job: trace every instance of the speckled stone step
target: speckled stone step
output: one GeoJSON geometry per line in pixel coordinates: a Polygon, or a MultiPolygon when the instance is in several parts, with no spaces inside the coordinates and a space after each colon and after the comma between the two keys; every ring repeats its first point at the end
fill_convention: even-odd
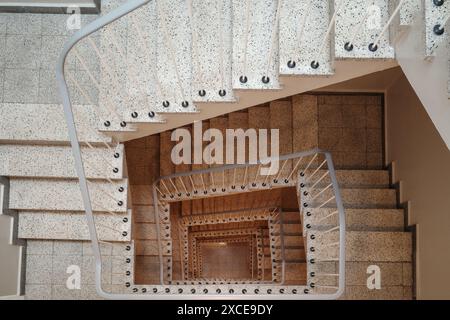
{"type": "MultiPolygon", "coordinates": [[[[370,232],[348,231],[346,234],[346,261],[367,261],[390,262],[410,262],[412,258],[412,237],[411,233],[403,232],[370,232]]],[[[327,234],[317,231],[313,231],[307,234],[315,234],[317,239],[311,240],[308,236],[308,247],[316,247],[313,254],[308,249],[308,259],[313,258],[317,260],[326,260],[338,258],[338,246],[325,246],[328,244],[337,242],[339,238],[337,232],[332,232],[327,234]]]]}
{"type": "Polygon", "coordinates": [[[363,59],[383,58],[390,59],[394,59],[394,48],[390,46],[390,32],[385,32],[378,43],[378,49],[374,51],[369,50],[369,44],[375,41],[390,17],[391,11],[395,8],[390,8],[390,2],[386,0],[378,0],[371,6],[364,0],[352,1],[352,5],[344,5],[338,12],[336,17],[335,36],[335,55],[336,59],[350,58],[363,59]],[[352,51],[348,45],[347,49],[344,47],[347,42],[351,42],[353,45],[352,51]]]}
{"type": "Polygon", "coordinates": [[[399,17],[400,23],[399,21],[400,26],[408,26],[414,23],[415,19],[419,19],[420,17],[419,13],[423,12],[423,5],[421,0],[412,0],[408,1],[405,1],[400,9],[399,17]]]}
{"type": "Polygon", "coordinates": [[[282,212],[283,216],[283,220],[288,220],[293,221],[291,220],[296,220],[300,221],[300,213],[297,211],[284,211],[282,212]]]}
{"type": "Polygon", "coordinates": [[[283,221],[282,228],[281,228],[280,224],[275,224],[273,229],[271,229],[271,231],[277,233],[277,234],[281,232],[282,229],[285,234],[296,233],[300,233],[302,232],[302,228],[301,224],[299,224],[297,220],[295,224],[289,223],[287,223],[283,221]]]}
{"type": "MultiPolygon", "coordinates": [[[[76,178],[76,175],[72,150],[70,146],[25,145],[2,144],[0,147],[0,175],[6,176],[25,177],[72,178],[76,178]]],[[[100,178],[121,179],[123,176],[123,144],[116,149],[109,150],[105,147],[97,147],[93,149],[86,147],[82,147],[82,154],[84,163],[85,173],[88,178],[100,178]]]]}
{"type": "MultiPolygon", "coordinates": [[[[352,231],[402,231],[404,227],[404,211],[401,209],[345,209],[346,219],[346,226],[347,230],[352,231]]],[[[318,227],[323,228],[327,228],[336,226],[338,221],[338,214],[329,215],[337,210],[334,208],[322,208],[320,209],[310,209],[311,216],[305,218],[305,224],[310,223],[313,229],[318,227]],[[324,220],[320,221],[320,220],[328,216],[330,216],[324,220]]]]}
{"type": "Polygon", "coordinates": [[[285,260],[290,262],[299,261],[297,260],[305,261],[306,257],[306,254],[304,249],[289,249],[289,246],[286,246],[288,247],[283,250],[285,250],[284,255],[285,260]]]}
{"type": "Polygon", "coordinates": [[[285,268],[285,279],[288,281],[298,281],[298,284],[305,284],[306,282],[306,276],[307,264],[305,263],[286,263],[285,268]]]}
{"type": "MultiPolygon", "coordinates": [[[[396,190],[394,189],[377,189],[373,188],[369,189],[350,189],[342,188],[340,191],[343,203],[345,208],[389,208],[393,209],[397,207],[396,190]]],[[[312,189],[307,197],[302,198],[301,203],[308,202],[310,208],[318,207],[333,196],[334,196],[334,192],[329,189],[320,194],[311,204],[309,201],[323,189],[312,189]]],[[[329,207],[334,207],[336,201],[332,200],[324,206],[329,207]]]]}
{"type": "Polygon", "coordinates": [[[412,287],[398,286],[385,286],[378,290],[369,290],[366,285],[364,286],[346,286],[344,294],[340,299],[343,300],[411,300],[413,296],[413,292],[412,287]]]}
{"type": "Polygon", "coordinates": [[[156,65],[156,76],[158,77],[163,97],[160,101],[168,101],[169,105],[166,111],[183,113],[197,111],[191,97],[192,89],[192,68],[193,64],[192,57],[192,34],[188,11],[187,2],[177,1],[165,1],[161,2],[156,2],[154,10],[156,11],[157,20],[156,43],[157,60],[156,65]],[[182,106],[183,102],[187,102],[188,105],[182,106]]]}
{"type": "MultiPolygon", "coordinates": [[[[47,239],[70,240],[89,240],[90,238],[88,227],[86,221],[86,215],[82,212],[69,212],[41,211],[37,212],[29,211],[19,211],[19,237],[25,239],[47,239]]],[[[109,213],[95,213],[95,219],[96,227],[99,239],[105,241],[130,241],[131,231],[131,209],[128,213],[118,214],[114,217],[109,213]]]]}
{"type": "Polygon", "coordinates": [[[219,102],[234,101],[232,85],[232,50],[233,46],[232,41],[232,0],[220,1],[208,0],[199,2],[192,1],[192,9],[187,13],[192,14],[192,19],[190,25],[192,32],[192,96],[195,101],[203,101],[219,102]]]}
{"type": "Polygon", "coordinates": [[[445,0],[441,6],[436,6],[433,1],[424,1],[425,32],[425,43],[426,47],[425,50],[426,56],[434,56],[436,53],[438,47],[446,45],[448,40],[445,36],[436,35],[433,30],[434,26],[439,22],[442,22],[448,15],[450,8],[450,3],[445,0]]]}
{"type": "Polygon", "coordinates": [[[272,0],[265,0],[250,2],[242,0],[232,0],[233,12],[233,67],[233,87],[236,89],[276,89],[280,88],[278,77],[278,63],[279,59],[278,42],[278,32],[274,32],[277,10],[277,2],[272,0]],[[268,76],[269,83],[263,83],[262,76],[268,76]],[[243,83],[239,80],[241,76],[247,77],[247,82],[243,83]]]}
{"type": "MultiPolygon", "coordinates": [[[[390,182],[389,179],[389,170],[336,170],[335,172],[338,183],[341,188],[356,187],[388,187],[390,182]]],[[[319,170],[307,181],[307,185],[311,185],[323,177],[320,181],[318,185],[321,186],[327,186],[331,181],[329,174],[323,176],[327,171],[323,170],[319,170]]],[[[313,174],[316,169],[308,169],[305,173],[306,176],[313,174]]]]}
{"type": "MultiPolygon", "coordinates": [[[[156,224],[152,223],[139,223],[134,226],[134,238],[140,240],[157,240],[157,234],[158,236],[156,224]]],[[[161,236],[162,234],[162,239],[166,241],[170,239],[170,224],[161,224],[160,228],[161,236]]]]}
{"type": "Polygon", "coordinates": [[[324,38],[329,25],[330,17],[333,13],[328,1],[313,2],[311,6],[308,1],[285,1],[282,6],[280,24],[280,65],[279,69],[281,75],[329,75],[333,73],[332,66],[332,60],[330,52],[330,37],[324,38]],[[318,60],[319,66],[315,69],[311,67],[311,62],[318,60]],[[324,42],[325,46],[320,55],[319,52],[324,42]]]}
{"type": "MultiPolygon", "coordinates": [[[[38,179],[10,178],[10,208],[21,210],[40,210],[45,211],[49,210],[56,211],[84,211],[84,207],[81,196],[78,180],[50,179],[38,179]]],[[[89,185],[92,206],[94,211],[98,211],[127,212],[127,179],[122,179],[112,186],[109,182],[95,181],[89,185]],[[123,192],[118,191],[120,187],[124,188],[123,192]],[[111,195],[113,199],[108,196],[107,194],[111,195]],[[121,205],[119,205],[119,201],[122,201],[121,205]]]]}
{"type": "MultiPolygon", "coordinates": [[[[137,239],[139,240],[135,240],[135,243],[136,255],[145,256],[158,256],[159,254],[158,245],[158,241],[156,240],[141,240],[137,239]]],[[[163,256],[172,256],[172,254],[175,254],[175,251],[172,251],[172,242],[169,240],[163,240],[161,244],[163,249],[162,252],[163,256]]]]}
{"type": "MultiPolygon", "coordinates": [[[[25,142],[37,142],[47,143],[51,142],[60,143],[68,143],[69,141],[67,129],[62,106],[58,104],[28,104],[0,103],[0,119],[2,119],[0,126],[0,140],[5,142],[12,141],[24,143],[25,142]]],[[[109,137],[101,133],[96,130],[99,124],[97,116],[94,108],[90,106],[73,105],[73,110],[77,128],[78,137],[79,141],[87,141],[92,143],[107,142],[112,141],[109,137]]]]}
{"type": "Polygon", "coordinates": [[[303,237],[300,235],[292,235],[294,236],[289,235],[285,235],[284,238],[284,242],[285,246],[302,246],[303,244],[303,237]]]}
{"type": "Polygon", "coordinates": [[[139,9],[131,13],[124,18],[127,25],[123,27],[127,40],[125,45],[127,53],[126,56],[126,61],[122,62],[126,67],[128,80],[126,84],[129,96],[128,100],[120,110],[124,120],[131,123],[137,122],[142,123],[155,123],[163,122],[163,116],[157,114],[158,111],[166,111],[162,104],[165,99],[159,95],[156,74],[156,65],[157,61],[156,50],[157,28],[157,15],[155,2],[150,2],[139,9]]]}

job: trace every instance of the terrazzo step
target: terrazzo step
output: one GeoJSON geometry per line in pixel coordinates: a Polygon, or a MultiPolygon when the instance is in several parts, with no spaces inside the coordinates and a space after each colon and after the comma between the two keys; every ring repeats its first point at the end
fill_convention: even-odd
{"type": "MultiPolygon", "coordinates": [[[[412,234],[405,232],[370,232],[346,231],[346,261],[367,261],[390,262],[412,262],[412,234]]],[[[315,234],[317,239],[311,240],[308,236],[308,247],[315,247],[315,252],[308,251],[308,260],[312,258],[318,261],[324,261],[337,258],[339,246],[326,246],[326,244],[337,242],[339,238],[337,232],[333,232],[325,234],[319,231],[313,231],[308,234],[315,234]]]]}
{"type": "MultiPolygon", "coordinates": [[[[160,266],[159,257],[147,256],[141,256],[137,255],[135,258],[135,284],[160,284],[160,266]]],[[[163,257],[164,268],[163,269],[164,279],[168,280],[171,276],[170,270],[167,270],[167,265],[171,264],[171,258],[167,257],[163,257]]]]}
{"type": "Polygon", "coordinates": [[[302,246],[303,244],[303,238],[301,233],[295,233],[295,235],[285,235],[284,238],[284,245],[287,246],[302,246]]]}
{"type": "MultiPolygon", "coordinates": [[[[158,238],[157,225],[153,223],[138,223],[140,224],[135,224],[134,229],[134,239],[139,240],[157,240],[158,238]]],[[[165,241],[170,241],[171,230],[170,232],[171,224],[169,223],[165,223],[160,226],[161,239],[165,241]]]]}
{"type": "MultiPolygon", "coordinates": [[[[78,180],[50,179],[40,179],[10,178],[10,208],[25,211],[31,210],[48,211],[85,211],[81,196],[78,180]]],[[[92,206],[94,211],[104,212],[106,210],[113,212],[127,212],[127,179],[122,179],[113,185],[108,182],[100,181],[95,181],[89,185],[92,206]],[[121,186],[123,188],[123,192],[118,191],[121,186]],[[112,195],[112,199],[107,195],[112,195]],[[121,205],[119,205],[119,201],[122,201],[121,205]]]]}
{"type": "Polygon", "coordinates": [[[390,44],[390,32],[383,33],[377,45],[377,50],[373,51],[369,50],[369,44],[374,42],[379,36],[381,31],[388,21],[390,17],[392,8],[391,1],[385,0],[378,0],[370,5],[364,0],[352,1],[352,5],[345,5],[337,11],[334,38],[335,46],[335,50],[334,54],[336,59],[394,59],[395,54],[394,49],[390,44]],[[351,42],[353,47],[349,46],[345,47],[346,42],[351,42]]]}
{"type": "Polygon", "coordinates": [[[282,211],[283,217],[283,221],[300,221],[300,213],[297,211],[282,211]]]}
{"type": "Polygon", "coordinates": [[[155,2],[150,2],[124,17],[127,26],[121,26],[126,34],[127,41],[124,45],[126,48],[126,60],[123,62],[126,66],[128,80],[126,84],[128,95],[128,103],[123,104],[121,115],[126,122],[133,123],[164,123],[166,118],[162,115],[158,115],[157,111],[167,109],[162,106],[163,98],[159,96],[157,79],[155,75],[157,67],[156,43],[157,35],[157,14],[155,2]],[[141,72],[145,70],[148,72],[141,72]]]}
{"type": "Polygon", "coordinates": [[[413,292],[412,287],[394,286],[385,286],[378,290],[369,290],[366,285],[364,286],[346,286],[344,294],[340,298],[340,300],[413,300],[413,292]]]}
{"type": "MultiPolygon", "coordinates": [[[[135,254],[141,256],[159,256],[158,241],[156,240],[141,240],[137,239],[136,241],[135,239],[135,248],[136,250],[135,254]]],[[[172,241],[170,240],[164,240],[161,244],[163,249],[162,252],[163,256],[170,256],[175,255],[175,251],[171,251],[175,249],[176,248],[172,248],[172,241]]]]}
{"type": "MultiPolygon", "coordinates": [[[[291,224],[284,221],[283,222],[282,229],[284,234],[288,234],[297,233],[301,234],[302,230],[302,226],[297,222],[299,221],[293,221],[296,222],[291,224]]],[[[272,231],[278,234],[281,232],[281,227],[278,223],[277,225],[274,225],[274,229],[273,227],[272,231]]]]}
{"type": "Polygon", "coordinates": [[[281,75],[329,75],[333,74],[332,61],[330,43],[331,38],[325,39],[325,35],[327,31],[333,10],[330,5],[330,1],[318,1],[310,3],[309,1],[284,1],[282,7],[280,21],[280,38],[279,42],[280,50],[280,62],[279,71],[281,75]],[[318,61],[319,65],[316,69],[311,66],[312,61],[318,61]],[[319,53],[323,43],[324,45],[321,56],[319,53]]]}
{"type": "Polygon", "coordinates": [[[447,1],[443,1],[442,5],[438,6],[434,4],[434,1],[425,1],[424,4],[425,33],[425,55],[429,57],[436,55],[437,49],[441,46],[447,45],[448,39],[444,36],[435,34],[433,30],[434,26],[439,22],[444,21],[447,17],[450,10],[450,3],[447,1]]]}
{"type": "MultiPolygon", "coordinates": [[[[74,240],[90,240],[89,230],[86,221],[86,214],[81,212],[32,211],[19,211],[19,237],[25,239],[43,239],[74,240]]],[[[113,216],[109,213],[105,213],[97,212],[94,217],[97,232],[99,240],[106,241],[118,241],[122,242],[131,240],[131,209],[126,212],[113,216]]]]}
{"type": "MultiPolygon", "coordinates": [[[[335,172],[337,181],[340,188],[361,187],[388,187],[390,183],[389,172],[388,170],[336,170],[335,172]]],[[[328,173],[327,175],[324,174],[328,171],[322,170],[317,171],[310,179],[308,175],[312,175],[316,169],[310,169],[305,172],[305,174],[308,180],[306,184],[310,186],[321,178],[320,182],[318,182],[318,186],[326,186],[331,183],[331,179],[328,173]]]]}
{"type": "Polygon", "coordinates": [[[194,1],[190,2],[193,7],[188,9],[189,15],[192,15],[190,24],[192,35],[192,96],[195,101],[204,102],[235,102],[232,85],[232,50],[233,46],[232,41],[232,0],[220,1],[208,0],[199,2],[194,1]]]}
{"type": "MultiPolygon", "coordinates": [[[[77,178],[74,162],[72,150],[70,146],[30,145],[24,145],[2,144],[0,147],[0,175],[6,176],[25,177],[67,178],[77,178]]],[[[93,149],[83,146],[82,151],[85,173],[88,178],[98,178],[121,179],[123,176],[123,170],[124,150],[123,145],[119,145],[118,148],[110,150],[105,147],[97,147],[93,149]]]]}
{"type": "MultiPolygon", "coordinates": [[[[297,249],[287,249],[285,246],[284,258],[287,264],[288,263],[295,263],[302,262],[300,263],[306,262],[306,255],[304,249],[305,248],[297,249]]],[[[277,258],[277,262],[281,262],[282,261],[278,259],[277,258]]],[[[281,259],[281,255],[280,258],[281,259]]]]}
{"type": "MultiPolygon", "coordinates": [[[[345,209],[346,219],[346,229],[350,231],[402,231],[404,228],[404,209],[345,209]]],[[[337,210],[334,208],[322,208],[320,209],[311,209],[310,212],[312,213],[310,217],[305,217],[305,225],[310,224],[312,229],[319,228],[330,228],[336,226],[338,221],[338,214],[329,215],[337,210]],[[325,220],[320,221],[320,220],[328,216],[325,220]]]]}
{"type": "Polygon", "coordinates": [[[278,77],[278,62],[279,57],[278,36],[276,19],[278,2],[274,0],[249,1],[241,0],[232,0],[233,22],[233,48],[232,50],[233,62],[232,68],[233,72],[233,87],[236,89],[280,89],[280,85],[278,77]],[[264,76],[268,77],[268,82],[264,83],[261,78],[264,76]],[[240,81],[240,77],[246,77],[247,81],[244,83],[240,81]]]}
{"type": "Polygon", "coordinates": [[[288,281],[299,281],[296,283],[301,284],[305,284],[306,282],[306,278],[307,264],[305,263],[286,263],[285,268],[285,280],[288,281]]]}
{"type": "MultiPolygon", "coordinates": [[[[341,188],[340,191],[342,200],[345,208],[388,208],[393,209],[397,208],[396,189],[351,189],[341,188]]],[[[317,207],[330,199],[334,194],[333,190],[329,189],[323,192],[310,204],[310,199],[311,199],[322,191],[322,189],[312,189],[307,196],[302,198],[302,203],[307,202],[309,207],[312,208],[317,207]]],[[[326,204],[325,207],[335,207],[335,200],[332,200],[326,204]]]]}
{"type": "MultiPolygon", "coordinates": [[[[68,133],[64,116],[62,106],[58,104],[30,104],[0,103],[0,119],[2,119],[0,127],[0,141],[4,142],[25,143],[29,142],[38,143],[69,143],[68,133]]],[[[77,128],[78,137],[79,141],[83,142],[87,141],[93,144],[104,142],[111,142],[111,138],[101,133],[96,130],[99,124],[95,111],[96,109],[90,106],[82,105],[73,105],[72,107],[77,128]]]]}
{"type": "Polygon", "coordinates": [[[408,1],[405,1],[400,10],[399,17],[400,15],[400,23],[399,21],[400,26],[408,26],[412,24],[416,19],[422,18],[421,13],[423,13],[423,4],[421,0],[412,0],[408,1]]]}
{"type": "Polygon", "coordinates": [[[181,113],[192,112],[196,112],[197,108],[192,101],[192,67],[193,65],[191,47],[192,49],[192,35],[188,11],[188,5],[186,1],[175,0],[177,1],[164,1],[156,2],[155,7],[157,21],[156,32],[156,75],[158,78],[162,93],[159,99],[161,102],[165,101],[169,101],[169,106],[158,109],[158,111],[181,112],[181,113]]]}

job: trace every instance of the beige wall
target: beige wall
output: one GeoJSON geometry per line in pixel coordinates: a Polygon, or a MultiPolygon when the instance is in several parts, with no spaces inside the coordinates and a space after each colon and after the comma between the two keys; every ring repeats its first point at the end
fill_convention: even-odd
{"type": "Polygon", "coordinates": [[[450,299],[450,153],[410,85],[405,77],[401,76],[386,91],[386,162],[394,162],[394,182],[401,181],[401,202],[410,201],[409,224],[418,224],[417,235],[417,299],[450,299]]]}

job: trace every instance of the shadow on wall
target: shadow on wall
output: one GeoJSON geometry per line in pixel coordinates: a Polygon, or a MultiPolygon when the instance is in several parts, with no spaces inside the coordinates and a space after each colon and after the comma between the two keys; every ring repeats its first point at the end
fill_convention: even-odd
{"type": "Polygon", "coordinates": [[[16,214],[7,208],[9,201],[9,182],[5,177],[0,177],[0,272],[0,299],[8,298],[14,298],[23,294],[23,287],[25,282],[23,278],[24,272],[22,265],[23,257],[25,250],[23,244],[25,243],[18,243],[17,238],[17,226],[18,220],[16,214]]]}

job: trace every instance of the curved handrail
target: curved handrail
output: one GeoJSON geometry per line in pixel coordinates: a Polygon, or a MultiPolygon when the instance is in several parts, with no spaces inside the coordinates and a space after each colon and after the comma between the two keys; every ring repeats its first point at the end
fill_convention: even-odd
{"type": "Polygon", "coordinates": [[[95,264],[96,268],[95,273],[96,290],[101,297],[108,298],[115,298],[116,296],[104,291],[101,285],[101,255],[98,240],[87,183],[86,177],[81,154],[81,149],[78,140],[76,128],[67,84],[65,78],[65,72],[64,67],[67,56],[70,51],[79,41],[109,24],[148,3],[151,0],[131,0],[93,21],[82,28],[71,36],[64,45],[57,62],[56,69],[56,79],[58,86],[58,90],[61,97],[68,131],[69,139],[71,143],[75,167],[79,180],[82,198],[85,209],[87,221],[95,259],[95,264]]]}

